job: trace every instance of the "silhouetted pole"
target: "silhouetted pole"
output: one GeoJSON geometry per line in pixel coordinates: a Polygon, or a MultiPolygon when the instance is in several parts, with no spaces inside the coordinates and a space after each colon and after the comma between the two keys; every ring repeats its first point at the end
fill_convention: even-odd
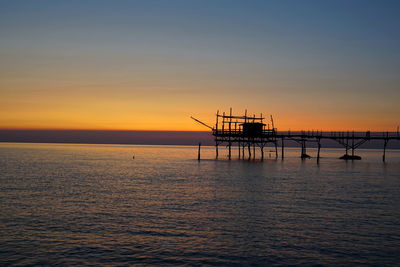
{"type": "Polygon", "coordinates": [[[265,159],[264,158],[264,146],[263,145],[260,147],[261,151],[261,160],[265,159]]]}
{"type": "Polygon", "coordinates": [[[383,162],[385,162],[385,159],[386,155],[385,157],[386,152],[386,148],[387,142],[385,139],[384,143],[383,158],[383,162]]]}
{"type": "Polygon", "coordinates": [[[284,159],[284,138],[282,138],[281,149],[282,150],[281,153],[281,158],[284,159]]]}
{"type": "MultiPolygon", "coordinates": [[[[384,143],[383,158],[383,162],[385,162],[386,156],[386,147],[389,140],[388,138],[387,138],[385,140],[384,138],[384,143]]],[[[386,134],[386,138],[387,137],[388,137],[388,131],[386,134]]]]}
{"type": "Polygon", "coordinates": [[[303,160],[306,156],[306,139],[305,141],[304,136],[301,143],[301,157],[303,160]]]}
{"type": "Polygon", "coordinates": [[[200,154],[201,148],[201,142],[199,142],[198,151],[198,160],[202,159],[201,158],[201,152],[200,154]]]}
{"type": "MultiPolygon", "coordinates": [[[[240,146],[241,143],[240,138],[236,139],[238,140],[238,157],[240,160],[240,155],[241,151],[240,146]]],[[[237,119],[235,122],[235,134],[238,134],[237,123],[237,119]]]]}
{"type": "Polygon", "coordinates": [[[230,115],[228,127],[230,128],[228,128],[229,130],[228,142],[229,150],[229,154],[228,156],[230,161],[231,157],[231,144],[232,146],[231,139],[232,131],[231,127],[232,121],[232,108],[230,108],[230,115]]]}
{"type": "MultiPolygon", "coordinates": [[[[218,122],[219,114],[219,110],[217,110],[216,119],[216,124],[215,128],[216,136],[218,135],[218,122]]],[[[218,159],[218,147],[217,136],[216,139],[216,159],[218,159]]]]}
{"type": "Polygon", "coordinates": [[[319,163],[320,156],[320,152],[321,146],[320,139],[318,139],[318,146],[317,159],[317,163],[319,163]]]}

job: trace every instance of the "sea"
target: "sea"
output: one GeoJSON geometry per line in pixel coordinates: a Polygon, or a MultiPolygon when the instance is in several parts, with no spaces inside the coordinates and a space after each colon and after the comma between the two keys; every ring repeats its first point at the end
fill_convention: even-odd
{"type": "Polygon", "coordinates": [[[226,149],[220,149],[219,159],[215,159],[215,147],[201,147],[201,160],[197,159],[198,148],[194,146],[170,146],[70,144],[0,143],[0,266],[127,266],[131,265],[158,266],[295,266],[400,266],[400,150],[388,150],[384,164],[381,150],[361,149],[355,151],[363,160],[347,161],[337,159],[344,154],[343,149],[322,149],[320,162],[315,159],[316,151],[309,148],[310,159],[300,159],[300,148],[286,148],[284,159],[276,158],[272,148],[267,148],[264,159],[238,159],[237,150],[233,150],[234,157],[228,161],[226,149]]]}

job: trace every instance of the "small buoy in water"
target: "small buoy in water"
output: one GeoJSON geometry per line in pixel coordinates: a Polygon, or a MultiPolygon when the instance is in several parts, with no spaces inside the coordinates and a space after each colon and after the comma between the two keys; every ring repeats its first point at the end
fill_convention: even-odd
{"type": "Polygon", "coordinates": [[[133,154],[132,159],[135,159],[135,156],[133,154]]]}

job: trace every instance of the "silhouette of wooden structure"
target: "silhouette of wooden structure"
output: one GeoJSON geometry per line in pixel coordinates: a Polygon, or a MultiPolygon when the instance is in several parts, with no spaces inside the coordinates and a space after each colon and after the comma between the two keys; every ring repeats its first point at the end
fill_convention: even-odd
{"type": "Polygon", "coordinates": [[[219,156],[219,147],[225,145],[228,149],[228,159],[232,158],[233,148],[237,147],[238,158],[246,158],[250,159],[256,157],[256,149],[259,147],[262,161],[264,158],[264,148],[271,144],[276,158],[278,158],[278,147],[280,144],[281,150],[281,159],[285,157],[284,149],[286,140],[291,140],[300,144],[301,148],[300,158],[305,159],[310,157],[306,152],[308,142],[315,142],[317,146],[317,161],[319,163],[321,146],[321,140],[325,139],[334,140],[345,148],[345,153],[340,159],[352,160],[361,159],[361,157],[355,155],[355,150],[364,143],[373,140],[379,140],[383,141],[383,154],[382,158],[385,163],[387,143],[391,140],[400,140],[399,127],[396,132],[388,132],[372,133],[368,131],[364,133],[346,132],[301,131],[299,132],[278,132],[274,125],[272,114],[268,121],[262,114],[249,116],[246,109],[244,116],[232,115],[232,107],[228,115],[224,111],[221,115],[217,110],[215,126],[213,127],[193,117],[190,117],[197,122],[211,129],[215,141],[216,155],[217,159],[219,156]],[[247,158],[245,155],[247,149],[247,158]]]}

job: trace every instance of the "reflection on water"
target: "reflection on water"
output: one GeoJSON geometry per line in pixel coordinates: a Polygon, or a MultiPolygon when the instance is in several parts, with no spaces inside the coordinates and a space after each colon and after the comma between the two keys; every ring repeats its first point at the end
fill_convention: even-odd
{"type": "Polygon", "coordinates": [[[140,263],[145,264],[257,264],[319,264],[346,265],[350,264],[393,265],[399,263],[400,221],[400,152],[390,150],[387,164],[381,163],[381,151],[360,150],[361,161],[347,162],[336,159],[344,151],[324,149],[319,166],[314,159],[300,161],[298,149],[287,149],[285,160],[269,158],[265,161],[213,160],[214,148],[202,148],[202,160],[197,162],[197,147],[92,145],[34,144],[0,144],[0,220],[0,264],[68,265],[73,264],[114,265],[140,263]]]}

